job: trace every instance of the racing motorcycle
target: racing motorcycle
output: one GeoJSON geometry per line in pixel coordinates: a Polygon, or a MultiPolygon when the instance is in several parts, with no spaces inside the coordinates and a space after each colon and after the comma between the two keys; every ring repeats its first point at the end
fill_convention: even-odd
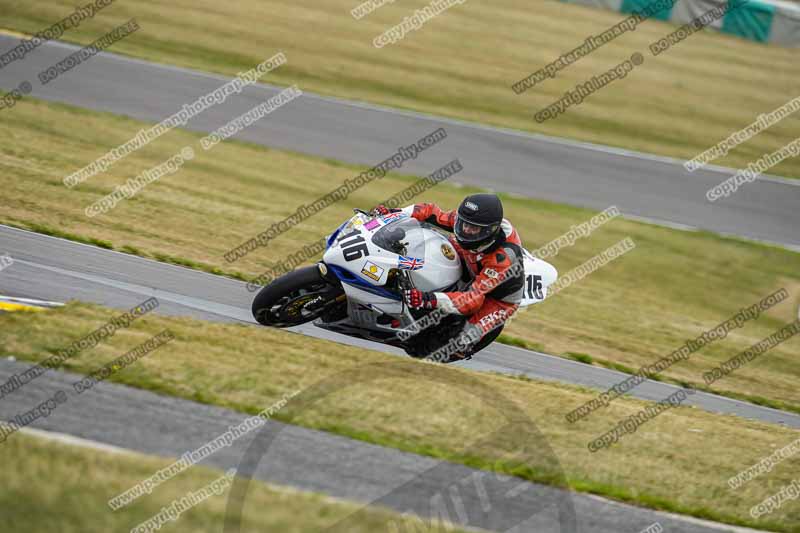
{"type": "MultiPolygon", "coordinates": [[[[289,328],[313,321],[315,326],[341,334],[398,347],[413,357],[426,357],[462,331],[466,317],[451,314],[422,330],[410,327],[432,311],[408,308],[402,297],[403,290],[413,288],[423,291],[445,292],[462,289],[471,283],[469,270],[462,267],[461,261],[445,233],[433,225],[418,221],[403,211],[381,216],[356,209],[354,216],[327,237],[325,254],[318,264],[297,269],[282,276],[261,289],[253,301],[252,312],[257,322],[266,326],[289,328]]],[[[546,298],[548,288],[558,277],[553,266],[524,250],[524,285],[520,308],[538,303],[546,298]]],[[[492,340],[499,334],[499,328],[484,338],[483,344],[494,333],[492,340]]]]}

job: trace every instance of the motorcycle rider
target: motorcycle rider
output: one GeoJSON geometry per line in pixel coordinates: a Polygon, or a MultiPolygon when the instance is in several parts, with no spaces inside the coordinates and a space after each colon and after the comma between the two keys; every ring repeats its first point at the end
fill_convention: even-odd
{"type": "Polygon", "coordinates": [[[404,290],[404,300],[413,309],[440,309],[444,312],[468,317],[461,334],[463,339],[471,339],[466,349],[449,357],[445,362],[468,358],[490,344],[502,331],[505,321],[515,313],[523,296],[524,271],[521,267],[523,256],[520,237],[509,221],[503,218],[503,205],[496,194],[474,194],[464,198],[457,210],[443,211],[438,205],[431,203],[421,203],[401,209],[389,209],[382,205],[377,206],[372,212],[382,215],[402,211],[422,222],[426,222],[453,233],[450,237],[450,241],[460,257],[469,277],[468,284],[462,289],[449,292],[424,292],[417,289],[404,290]]]}

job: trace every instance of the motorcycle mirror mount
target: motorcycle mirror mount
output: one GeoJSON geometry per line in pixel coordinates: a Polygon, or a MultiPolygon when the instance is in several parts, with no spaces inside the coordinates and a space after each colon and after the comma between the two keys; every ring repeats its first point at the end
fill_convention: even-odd
{"type": "Polygon", "coordinates": [[[405,243],[398,240],[392,243],[392,251],[399,254],[400,255],[407,255],[407,247],[409,243],[405,243]]]}

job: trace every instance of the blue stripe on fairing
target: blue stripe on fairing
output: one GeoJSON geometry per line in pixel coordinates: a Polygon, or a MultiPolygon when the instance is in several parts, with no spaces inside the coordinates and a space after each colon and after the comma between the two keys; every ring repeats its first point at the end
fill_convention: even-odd
{"type": "Polygon", "coordinates": [[[342,229],[349,221],[344,221],[328,238],[326,244],[326,249],[330,248],[336,238],[342,229]]]}
{"type": "Polygon", "coordinates": [[[327,265],[342,282],[355,286],[358,288],[377,295],[394,300],[401,300],[400,296],[384,288],[374,286],[363,280],[344,268],[333,265],[327,265]]]}

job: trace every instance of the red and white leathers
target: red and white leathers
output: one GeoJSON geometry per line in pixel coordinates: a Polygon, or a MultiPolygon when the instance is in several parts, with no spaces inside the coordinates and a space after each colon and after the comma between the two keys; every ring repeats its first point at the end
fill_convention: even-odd
{"type": "MultiPolygon", "coordinates": [[[[454,235],[450,235],[450,240],[471,275],[472,281],[464,290],[455,292],[435,292],[436,307],[446,312],[469,316],[467,327],[477,327],[481,329],[481,339],[494,330],[496,330],[492,338],[496,337],[506,320],[511,317],[518,308],[523,295],[524,279],[524,271],[520,268],[509,270],[514,265],[524,261],[520,237],[508,220],[503,219],[498,237],[493,241],[476,250],[465,249],[457,241],[454,235]]],[[[435,204],[423,203],[407,207],[402,210],[419,221],[426,222],[449,231],[453,231],[457,210],[443,211],[435,204]]]]}

